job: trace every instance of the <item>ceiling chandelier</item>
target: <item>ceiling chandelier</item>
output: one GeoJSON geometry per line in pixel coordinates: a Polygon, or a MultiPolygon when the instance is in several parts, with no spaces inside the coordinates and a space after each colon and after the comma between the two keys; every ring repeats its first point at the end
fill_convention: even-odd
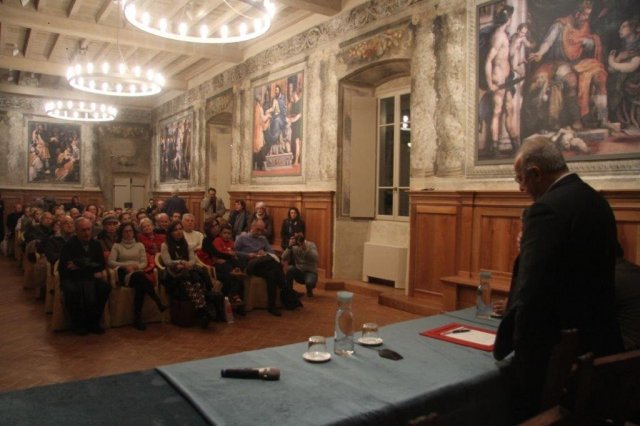
{"type": "Polygon", "coordinates": [[[45,112],[51,117],[65,120],[91,122],[104,122],[114,120],[117,115],[118,111],[115,107],[104,104],[98,104],[94,102],[63,100],[50,101],[45,104],[45,112]]]}
{"type": "MultiPolygon", "coordinates": [[[[70,85],[76,89],[95,94],[126,97],[139,97],[156,95],[161,92],[166,81],[163,75],[151,69],[144,69],[138,65],[131,67],[125,61],[120,48],[119,41],[120,13],[118,13],[118,24],[116,28],[116,44],[117,52],[120,58],[120,62],[117,66],[113,66],[108,62],[104,62],[98,65],[88,61],[84,63],[78,62],[67,69],[66,77],[70,85]]],[[[87,46],[80,45],[79,51],[80,55],[86,55],[87,46]]]]}
{"type": "Polygon", "coordinates": [[[158,7],[158,3],[141,0],[122,0],[122,7],[127,21],[141,30],[154,35],[170,39],[195,43],[221,44],[239,42],[254,39],[266,33],[270,28],[272,19],[275,14],[275,6],[271,0],[222,0],[228,9],[220,12],[215,5],[211,5],[212,1],[202,0],[191,0],[179,11],[172,16],[162,16],[162,8],[158,7]]]}

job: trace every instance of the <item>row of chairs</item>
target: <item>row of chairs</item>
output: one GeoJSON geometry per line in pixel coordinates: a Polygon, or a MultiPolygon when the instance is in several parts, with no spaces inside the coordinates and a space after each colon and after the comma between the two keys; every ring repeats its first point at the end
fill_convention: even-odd
{"type": "MultiPolygon", "coordinates": [[[[134,323],[134,314],[133,309],[135,292],[133,288],[123,286],[119,284],[115,269],[107,268],[104,272],[104,279],[111,284],[111,292],[103,316],[101,324],[102,328],[126,326],[134,323]]],[[[58,272],[57,263],[53,266],[46,261],[46,285],[44,307],[46,313],[52,314],[50,325],[50,331],[59,331],[69,329],[71,325],[69,317],[65,310],[58,272]]],[[[266,281],[258,276],[245,277],[244,307],[245,311],[267,307],[266,286],[266,281]]],[[[150,298],[145,297],[142,313],[142,318],[145,323],[170,321],[170,311],[160,312],[154,302],[150,298]]],[[[164,285],[159,285],[165,268],[159,253],[155,258],[155,284],[154,288],[163,303],[170,305],[169,296],[164,285]]],[[[205,264],[198,259],[197,261],[200,266],[206,269],[214,286],[214,292],[221,291],[221,284],[216,275],[215,268],[205,264]]],[[[31,262],[25,262],[25,283],[33,281],[33,267],[31,262]]],[[[38,261],[45,259],[40,257],[38,261]]]]}

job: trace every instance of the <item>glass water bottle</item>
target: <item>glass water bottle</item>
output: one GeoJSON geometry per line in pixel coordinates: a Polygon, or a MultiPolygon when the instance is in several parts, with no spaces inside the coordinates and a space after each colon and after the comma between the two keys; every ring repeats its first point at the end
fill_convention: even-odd
{"type": "Polygon", "coordinates": [[[335,354],[342,356],[350,356],[354,354],[354,337],[353,314],[351,306],[353,298],[353,293],[345,291],[341,291],[337,293],[338,308],[335,321],[334,350],[335,354]]]}
{"type": "Polygon", "coordinates": [[[480,283],[477,289],[476,308],[476,317],[486,319],[490,318],[492,312],[491,297],[491,288],[490,281],[492,276],[491,272],[486,271],[482,271],[480,274],[480,283]]]}

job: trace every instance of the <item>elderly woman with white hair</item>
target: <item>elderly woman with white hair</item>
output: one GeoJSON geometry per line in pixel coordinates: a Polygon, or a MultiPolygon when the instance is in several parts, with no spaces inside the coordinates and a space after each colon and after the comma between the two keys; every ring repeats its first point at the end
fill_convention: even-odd
{"type": "MultiPolygon", "coordinates": [[[[250,224],[257,220],[264,222],[265,227],[263,236],[264,235],[271,245],[274,241],[274,229],[273,220],[271,216],[267,213],[266,207],[266,203],[261,201],[256,203],[255,207],[255,211],[253,215],[249,221],[249,228],[250,224]]],[[[247,227],[247,231],[249,230],[247,227]]]]}
{"type": "Polygon", "coordinates": [[[196,223],[195,216],[189,213],[185,213],[182,217],[181,224],[182,222],[184,237],[188,244],[190,249],[196,250],[201,249],[204,236],[200,231],[195,230],[196,223]]]}

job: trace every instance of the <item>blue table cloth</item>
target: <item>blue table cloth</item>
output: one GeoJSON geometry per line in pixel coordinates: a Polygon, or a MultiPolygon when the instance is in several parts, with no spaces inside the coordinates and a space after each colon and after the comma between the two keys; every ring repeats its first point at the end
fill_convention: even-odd
{"type": "MultiPolygon", "coordinates": [[[[498,367],[491,353],[419,335],[422,331],[455,322],[477,325],[475,317],[466,310],[394,324],[380,329],[383,345],[400,353],[405,359],[395,361],[379,357],[376,349],[356,346],[356,354],[348,358],[333,355],[331,362],[320,364],[307,363],[302,357],[307,345],[302,343],[159,367],[158,371],[212,423],[218,425],[273,424],[284,425],[319,424],[352,424],[375,425],[406,424],[410,419],[433,412],[438,413],[440,425],[506,424],[507,391],[498,367]],[[280,381],[249,380],[220,378],[220,370],[224,368],[249,368],[274,366],[281,370],[280,381]]],[[[329,349],[333,349],[333,339],[326,339],[329,349]]],[[[481,324],[489,328],[496,328],[496,323],[481,324]]]]}

